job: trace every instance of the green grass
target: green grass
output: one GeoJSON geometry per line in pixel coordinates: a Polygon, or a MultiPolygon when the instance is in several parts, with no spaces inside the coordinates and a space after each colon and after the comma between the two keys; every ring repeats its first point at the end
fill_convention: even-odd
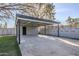
{"type": "Polygon", "coordinates": [[[21,56],[21,53],[19,47],[17,43],[16,38],[15,36],[3,36],[5,37],[0,37],[0,56],[21,56]]]}

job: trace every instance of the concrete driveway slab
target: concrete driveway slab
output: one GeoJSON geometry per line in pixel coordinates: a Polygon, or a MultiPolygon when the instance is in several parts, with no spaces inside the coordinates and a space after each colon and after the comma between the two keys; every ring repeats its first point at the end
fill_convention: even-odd
{"type": "Polygon", "coordinates": [[[21,44],[19,45],[20,47],[21,52],[23,56],[79,56],[79,43],[78,45],[79,40],[76,40],[74,39],[75,40],[64,38],[55,37],[51,36],[40,35],[36,36],[22,36],[21,39],[21,44]],[[77,41],[77,44],[76,42],[77,41]]]}

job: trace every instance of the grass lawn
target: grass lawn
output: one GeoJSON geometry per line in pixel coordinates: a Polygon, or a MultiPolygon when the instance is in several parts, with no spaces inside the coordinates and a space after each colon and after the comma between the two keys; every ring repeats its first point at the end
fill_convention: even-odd
{"type": "Polygon", "coordinates": [[[21,53],[19,47],[17,43],[16,38],[15,36],[3,36],[5,37],[0,37],[0,56],[21,56],[21,53]]]}

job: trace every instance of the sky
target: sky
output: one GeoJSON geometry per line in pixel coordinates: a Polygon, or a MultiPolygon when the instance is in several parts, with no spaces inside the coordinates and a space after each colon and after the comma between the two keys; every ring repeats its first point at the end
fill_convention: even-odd
{"type": "Polygon", "coordinates": [[[79,18],[79,3],[55,3],[54,6],[55,4],[56,15],[55,13],[56,21],[62,22],[60,23],[65,24],[65,22],[68,16],[75,18],[75,17],[79,18]]]}
{"type": "MultiPolygon", "coordinates": [[[[55,7],[56,12],[55,10],[56,14],[55,15],[56,21],[62,22],[60,23],[65,24],[65,22],[68,16],[75,18],[73,17],[75,17],[79,18],[79,4],[77,3],[54,3],[55,7]]],[[[11,28],[14,27],[14,20],[13,19],[7,22],[9,23],[8,26],[9,27],[11,28]]]]}

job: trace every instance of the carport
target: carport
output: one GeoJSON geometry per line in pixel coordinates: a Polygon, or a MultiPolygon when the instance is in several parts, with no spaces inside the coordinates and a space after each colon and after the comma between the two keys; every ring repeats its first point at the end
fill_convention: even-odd
{"type": "MultiPolygon", "coordinates": [[[[43,26],[45,27],[46,30],[46,26],[49,25],[57,24],[58,26],[58,37],[59,35],[59,22],[54,21],[46,19],[42,19],[35,17],[24,15],[20,14],[16,14],[16,34],[18,43],[20,44],[20,40],[23,40],[19,37],[24,36],[34,36],[38,35],[38,27],[43,26]]],[[[45,30],[45,32],[46,32],[46,31],[45,30]]]]}

